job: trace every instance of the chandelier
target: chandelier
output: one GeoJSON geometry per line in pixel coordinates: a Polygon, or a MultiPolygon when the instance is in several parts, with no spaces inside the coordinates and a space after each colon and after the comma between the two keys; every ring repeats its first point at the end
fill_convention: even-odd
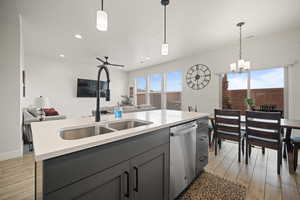
{"type": "Polygon", "coordinates": [[[239,43],[240,43],[239,48],[239,59],[238,61],[231,64],[230,67],[230,71],[235,72],[241,72],[246,71],[250,69],[250,61],[246,61],[243,59],[242,58],[242,26],[245,25],[245,22],[241,22],[237,24],[237,27],[239,27],[240,34],[240,38],[239,43]]]}

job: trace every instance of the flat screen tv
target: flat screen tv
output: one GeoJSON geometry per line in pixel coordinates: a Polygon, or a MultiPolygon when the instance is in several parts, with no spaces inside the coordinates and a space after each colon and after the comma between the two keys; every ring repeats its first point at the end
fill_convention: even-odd
{"type": "MultiPolygon", "coordinates": [[[[82,79],[78,79],[77,82],[77,97],[96,97],[96,91],[97,81],[95,80],[82,79]]],[[[105,98],[105,92],[107,88],[107,84],[106,81],[100,81],[100,96],[101,98],[105,98]]]]}

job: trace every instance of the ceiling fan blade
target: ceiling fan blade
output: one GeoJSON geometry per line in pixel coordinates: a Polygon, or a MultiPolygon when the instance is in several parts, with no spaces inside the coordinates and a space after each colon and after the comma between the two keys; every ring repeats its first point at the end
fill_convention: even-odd
{"type": "Polygon", "coordinates": [[[100,60],[103,64],[104,63],[106,62],[104,61],[98,57],[96,58],[99,62],[100,60]]]}
{"type": "Polygon", "coordinates": [[[113,64],[109,63],[109,65],[119,67],[125,67],[125,65],[113,64]]]}

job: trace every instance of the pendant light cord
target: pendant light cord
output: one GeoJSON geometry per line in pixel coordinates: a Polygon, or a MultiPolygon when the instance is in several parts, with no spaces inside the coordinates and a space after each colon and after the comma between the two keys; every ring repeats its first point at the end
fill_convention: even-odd
{"type": "Polygon", "coordinates": [[[167,24],[166,19],[166,14],[167,16],[166,10],[166,6],[164,6],[164,42],[166,45],[166,22],[167,24]]]}
{"type": "Polygon", "coordinates": [[[103,12],[103,6],[104,8],[103,4],[104,6],[103,0],[101,0],[101,9],[103,12]]]}
{"type": "Polygon", "coordinates": [[[238,27],[240,28],[240,53],[239,51],[240,57],[240,61],[242,58],[242,26],[238,27]]]}

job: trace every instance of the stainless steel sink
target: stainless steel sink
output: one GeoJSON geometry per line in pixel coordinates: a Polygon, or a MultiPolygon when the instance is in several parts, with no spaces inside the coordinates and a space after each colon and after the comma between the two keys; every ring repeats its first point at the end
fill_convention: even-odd
{"type": "Polygon", "coordinates": [[[122,130],[129,129],[142,126],[151,124],[152,122],[145,121],[133,120],[125,120],[121,121],[108,123],[108,127],[112,129],[119,130],[119,131],[122,130]]]}
{"type": "Polygon", "coordinates": [[[75,129],[65,130],[61,131],[61,137],[65,140],[75,140],[88,137],[104,134],[110,133],[114,131],[108,128],[101,126],[93,126],[89,127],[75,129]]]}

